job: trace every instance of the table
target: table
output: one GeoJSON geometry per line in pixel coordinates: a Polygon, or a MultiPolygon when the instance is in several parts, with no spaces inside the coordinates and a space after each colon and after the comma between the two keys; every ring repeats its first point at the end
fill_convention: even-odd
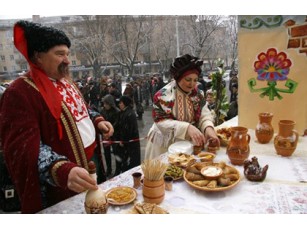
{"type": "MultiPolygon", "coordinates": [[[[251,135],[250,148],[250,154],[249,159],[255,155],[258,159],[260,166],[269,165],[266,179],[262,182],[253,182],[249,181],[244,177],[243,170],[243,166],[235,166],[240,172],[241,176],[241,180],[235,187],[230,190],[213,193],[197,190],[188,185],[184,180],[174,182],[172,191],[165,191],[165,200],[159,205],[172,213],[212,213],[216,214],[229,213],[241,214],[244,213],[256,213],[260,214],[269,213],[289,213],[294,214],[307,213],[307,137],[300,136],[296,150],[291,157],[282,157],[276,154],[272,140],[267,144],[259,144],[256,140],[253,128],[247,132],[251,135]]],[[[85,213],[83,205],[85,197],[85,192],[77,195],[39,212],[40,213],[85,213]]],[[[138,171],[141,172],[140,165],[99,185],[103,190],[107,190],[117,186],[133,186],[133,181],[131,174],[138,171]]],[[[134,204],[129,204],[122,206],[110,206],[108,210],[108,214],[121,213],[128,213],[134,204]]],[[[231,164],[226,154],[226,148],[222,147],[217,152],[217,156],[214,161],[224,161],[228,164],[231,164]]],[[[238,125],[238,118],[236,117],[222,124],[221,127],[228,127],[238,125]]],[[[142,192],[141,188],[137,190],[137,202],[143,202],[142,192]]],[[[167,162],[167,152],[159,157],[162,161],[167,162]]]]}

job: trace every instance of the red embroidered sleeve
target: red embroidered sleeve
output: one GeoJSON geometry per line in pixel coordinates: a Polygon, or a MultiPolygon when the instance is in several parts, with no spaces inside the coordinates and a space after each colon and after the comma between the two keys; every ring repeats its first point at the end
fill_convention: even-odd
{"type": "Polygon", "coordinates": [[[52,166],[51,170],[51,174],[56,185],[63,188],[67,188],[67,186],[68,176],[70,171],[73,167],[77,167],[78,166],[74,163],[67,161],[58,161],[52,166]]]}
{"type": "Polygon", "coordinates": [[[95,118],[94,121],[94,125],[97,129],[98,123],[100,123],[101,121],[105,121],[105,120],[102,116],[99,116],[95,118]]]}

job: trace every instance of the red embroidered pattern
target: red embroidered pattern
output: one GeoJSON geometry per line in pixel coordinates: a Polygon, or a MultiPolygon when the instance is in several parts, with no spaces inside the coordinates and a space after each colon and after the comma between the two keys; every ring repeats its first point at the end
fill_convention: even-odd
{"type": "Polygon", "coordinates": [[[189,116],[190,114],[190,121],[188,122],[192,122],[194,117],[194,111],[193,104],[190,99],[190,98],[187,97],[188,111],[189,116]]]}
{"type": "Polygon", "coordinates": [[[183,99],[182,95],[178,95],[177,97],[178,103],[177,102],[178,110],[178,118],[177,118],[178,120],[183,121],[184,119],[184,112],[183,103],[183,99]]]}
{"type": "Polygon", "coordinates": [[[77,122],[83,119],[84,118],[89,116],[87,111],[86,106],[82,98],[79,94],[77,90],[68,82],[64,79],[62,79],[62,80],[54,82],[55,87],[59,90],[58,91],[61,95],[64,103],[66,104],[74,118],[77,122]]]}

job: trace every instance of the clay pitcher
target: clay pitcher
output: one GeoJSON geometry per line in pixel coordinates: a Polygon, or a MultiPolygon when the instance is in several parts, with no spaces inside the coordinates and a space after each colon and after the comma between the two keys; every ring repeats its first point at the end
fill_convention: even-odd
{"type": "Polygon", "coordinates": [[[244,127],[238,126],[230,128],[231,135],[229,143],[227,147],[226,152],[230,160],[233,165],[243,165],[245,160],[248,159],[250,151],[249,142],[250,144],[250,135],[246,132],[248,132],[248,129],[244,127]]]}
{"type": "Polygon", "coordinates": [[[298,131],[294,130],[295,122],[290,120],[280,120],[279,123],[279,131],[277,135],[274,139],[274,146],[277,153],[279,155],[287,157],[292,155],[296,148],[299,136],[298,131]]]}
{"type": "Polygon", "coordinates": [[[274,133],[274,130],[272,124],[271,126],[272,117],[273,119],[273,114],[264,112],[265,113],[259,113],[259,122],[256,127],[255,132],[255,134],[259,143],[264,144],[269,143],[273,137],[274,133]]]}
{"type": "Polygon", "coordinates": [[[143,187],[143,197],[145,202],[150,203],[160,204],[164,199],[165,195],[165,186],[164,177],[163,179],[154,181],[144,178],[143,187]]]}

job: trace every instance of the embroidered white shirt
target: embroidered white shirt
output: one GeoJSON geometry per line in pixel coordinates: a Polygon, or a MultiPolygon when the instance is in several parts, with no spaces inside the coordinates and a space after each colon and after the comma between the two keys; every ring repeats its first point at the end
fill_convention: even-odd
{"type": "Polygon", "coordinates": [[[66,105],[70,111],[73,116],[79,131],[83,144],[85,148],[91,145],[95,140],[95,129],[93,124],[90,118],[85,104],[82,97],[75,87],[70,83],[67,80],[63,79],[56,81],[52,79],[54,85],[58,90],[62,97],[63,101],[66,105]]]}

